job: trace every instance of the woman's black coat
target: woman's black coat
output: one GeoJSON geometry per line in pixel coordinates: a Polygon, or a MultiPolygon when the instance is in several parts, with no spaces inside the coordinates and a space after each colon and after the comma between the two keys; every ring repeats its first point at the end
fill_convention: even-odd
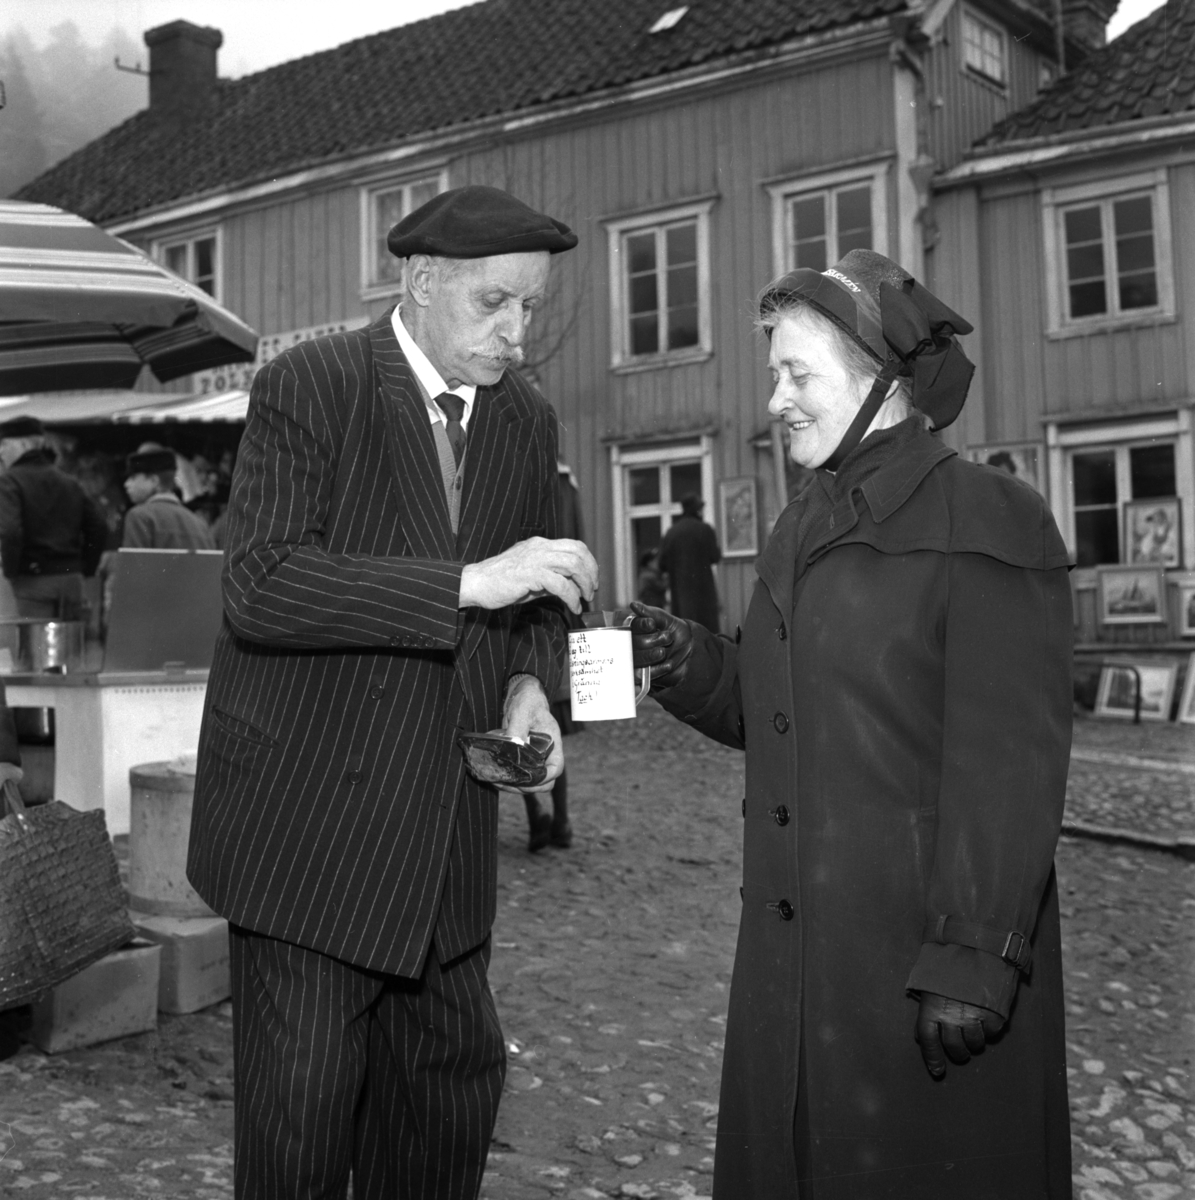
{"type": "Polygon", "coordinates": [[[730,1001],[714,1182],[715,1200],[867,1200],[872,1197],[965,1200],[1061,1200],[1071,1194],[1058,904],[1052,862],[1062,814],[1071,734],[1072,609],[1065,550],[1048,509],[1034,490],[998,470],[964,462],[921,431],[848,497],[839,500],[794,579],[800,497],[785,511],[757,567],[759,579],[738,643],[699,631],[688,678],[658,698],[707,736],[747,750],[743,909],[730,1001]],[[943,1081],[930,1079],[913,1036],[918,988],[984,1006],[1010,1017],[1004,1035],[966,1066],[950,1066],[943,1081]],[[1025,976],[995,953],[934,940],[940,917],[958,918],[1033,941],[1031,972],[1025,976]]]}

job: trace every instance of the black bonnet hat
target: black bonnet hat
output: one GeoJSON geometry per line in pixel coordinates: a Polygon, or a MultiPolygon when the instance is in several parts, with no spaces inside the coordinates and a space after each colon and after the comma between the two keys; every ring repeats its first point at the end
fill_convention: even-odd
{"type": "MultiPolygon", "coordinates": [[[[970,333],[974,327],[919,284],[910,274],[890,259],[872,250],[852,250],[824,273],[803,267],[780,278],[766,288],[760,302],[761,317],[783,306],[786,299],[796,296],[804,298],[866,349],[883,367],[884,393],[897,375],[910,379],[913,405],[929,416],[936,431],[955,421],[967,395],[974,367],[964,354],[954,335],[970,333]]],[[[879,406],[878,402],[863,427],[864,431],[879,406]]]]}

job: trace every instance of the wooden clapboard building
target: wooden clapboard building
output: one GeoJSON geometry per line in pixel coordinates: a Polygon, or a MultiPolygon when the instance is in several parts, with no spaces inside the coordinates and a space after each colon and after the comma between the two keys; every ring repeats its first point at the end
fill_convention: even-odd
{"type": "Polygon", "coordinates": [[[995,126],[968,156],[936,179],[934,209],[941,236],[934,256],[935,282],[943,294],[976,319],[978,332],[967,345],[980,367],[961,430],[972,454],[1028,475],[1048,498],[1077,566],[1074,573],[1080,644],[1093,648],[1132,645],[1174,650],[1195,633],[1195,450],[1191,410],[1195,391],[1195,272],[1190,247],[1195,241],[1195,0],[1172,0],[1076,67],[1036,101],[995,126]]]}
{"type": "MultiPolygon", "coordinates": [[[[378,316],[395,301],[398,269],[383,245],[387,227],[440,189],[470,183],[496,184],[570,223],[581,236],[580,249],[557,259],[550,302],[529,354],[534,376],[563,418],[563,451],[580,484],[586,533],[603,567],[602,601],[608,605],[634,595],[636,554],[659,540],[690,490],[703,494],[727,555],[720,574],[724,629],[734,629],[749,595],[755,551],[787,493],[786,453],[768,427],[763,349],[751,333],[752,299],[769,277],[796,264],[823,267],[852,247],[874,246],[921,274],[936,238],[929,183],[996,123],[1033,101],[1058,70],[1052,0],[509,0],[488,0],[230,82],[217,79],[218,31],[178,22],[150,31],[150,107],[32,182],[21,195],[69,207],[144,247],[208,290],[264,334],[263,356],[314,332],[378,316]]],[[[1076,60],[1099,43],[1116,0],[1066,0],[1066,53],[1076,60]]],[[[249,371],[196,379],[195,390],[245,386],[249,371]]]]}

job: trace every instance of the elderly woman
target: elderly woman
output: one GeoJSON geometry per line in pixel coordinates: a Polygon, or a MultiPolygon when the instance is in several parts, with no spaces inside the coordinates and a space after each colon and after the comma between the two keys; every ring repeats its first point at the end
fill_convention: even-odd
{"type": "Polygon", "coordinates": [[[775,387],[768,411],[788,425],[792,459],[817,471],[812,483],[785,509],[757,566],[759,578],[741,634],[731,641],[639,603],[633,629],[637,665],[651,665],[654,693],[666,709],[712,738],[747,751],[742,917],[730,1001],[715,1164],[715,1200],[1060,1199],[1071,1195],[1058,904],[1052,858],[1060,827],[1070,744],[1072,617],[1066,551],[1037,492],[1002,471],[965,462],[930,434],[958,416],[973,371],[953,337],[971,328],[887,258],[856,250],[825,273],[798,269],[767,288],[759,308],[775,387]]]}

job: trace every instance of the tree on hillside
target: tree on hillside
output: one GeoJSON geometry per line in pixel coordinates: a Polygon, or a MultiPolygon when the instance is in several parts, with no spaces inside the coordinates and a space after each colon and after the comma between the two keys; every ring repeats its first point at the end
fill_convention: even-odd
{"type": "Polygon", "coordinates": [[[43,114],[23,65],[15,40],[11,37],[0,49],[0,79],[3,83],[6,103],[0,111],[0,196],[9,196],[24,183],[46,169],[49,164],[45,143],[43,114]]]}
{"type": "Polygon", "coordinates": [[[115,70],[114,57],[127,64],[145,59],[145,51],[125,31],[114,28],[98,47],[86,44],[71,21],[55,26],[45,47],[40,50],[22,27],[13,31],[0,55],[0,75],[8,95],[8,106],[0,112],[0,194],[6,196],[67,155],[84,146],[146,105],[146,77],[115,70]]]}

